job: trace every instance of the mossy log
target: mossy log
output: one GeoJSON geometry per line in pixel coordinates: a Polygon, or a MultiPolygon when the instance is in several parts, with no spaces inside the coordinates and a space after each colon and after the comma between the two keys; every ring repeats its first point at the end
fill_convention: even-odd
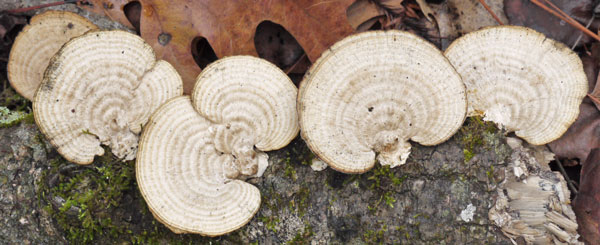
{"type": "Polygon", "coordinates": [[[262,178],[250,180],[261,190],[263,198],[260,210],[250,223],[237,231],[221,237],[207,238],[196,235],[175,235],[155,220],[147,210],[136,186],[132,162],[120,162],[110,156],[98,157],[93,165],[80,166],[65,162],[47,145],[34,124],[21,123],[21,125],[0,129],[0,217],[4,227],[0,231],[0,240],[10,243],[26,241],[33,243],[55,243],[91,241],[130,242],[165,242],[212,241],[228,244],[241,242],[276,243],[296,242],[305,243],[425,243],[438,244],[479,243],[509,244],[510,240],[488,219],[488,211],[495,203],[497,183],[504,179],[504,171],[512,151],[501,134],[476,127],[469,128],[468,134],[462,131],[447,142],[435,147],[415,146],[407,164],[393,169],[377,167],[362,175],[347,175],[328,169],[318,172],[313,171],[309,165],[312,155],[300,138],[296,139],[288,147],[270,154],[271,165],[262,178]],[[475,133],[479,144],[467,145],[471,160],[465,161],[465,146],[475,133]],[[99,190],[114,190],[105,196],[99,190]],[[93,198],[85,198],[87,193],[93,193],[93,198]]]}

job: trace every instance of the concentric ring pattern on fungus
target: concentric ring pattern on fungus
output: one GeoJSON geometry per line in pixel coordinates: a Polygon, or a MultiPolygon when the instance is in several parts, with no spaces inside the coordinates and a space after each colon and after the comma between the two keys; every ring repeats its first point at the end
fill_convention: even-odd
{"type": "Polygon", "coordinates": [[[248,178],[261,176],[268,165],[268,156],[264,151],[279,149],[288,144],[299,132],[295,107],[297,90],[289,78],[278,68],[265,60],[248,56],[234,56],[221,59],[207,66],[198,77],[191,98],[181,97],[172,100],[159,108],[143,131],[136,165],[138,185],[152,212],[159,220],[176,233],[196,233],[209,236],[217,236],[236,230],[248,222],[258,210],[261,198],[257,188],[242,181],[248,178]]]}
{"type": "Polygon", "coordinates": [[[174,99],[161,106],[151,118],[142,135],[140,143],[140,149],[136,163],[136,175],[139,188],[154,216],[173,231],[179,233],[188,232],[211,236],[225,234],[246,224],[258,210],[260,203],[260,192],[256,187],[241,180],[230,179],[225,176],[224,164],[233,160],[231,154],[220,154],[214,147],[212,134],[209,129],[213,124],[198,114],[193,107],[189,97],[183,96],[174,99]]]}
{"type": "Polygon", "coordinates": [[[348,37],[337,43],[322,55],[308,72],[301,84],[298,101],[301,132],[303,137],[313,152],[335,169],[347,173],[362,173],[373,167],[377,159],[382,164],[394,167],[404,163],[410,152],[410,140],[426,145],[433,145],[443,142],[453,135],[464,122],[466,111],[466,98],[464,85],[454,69],[438,49],[421,38],[409,33],[398,31],[376,31],[361,33],[348,37]]]}
{"type": "Polygon", "coordinates": [[[33,107],[36,123],[44,134],[57,149],[60,154],[68,160],[80,164],[88,164],[92,162],[95,155],[102,155],[104,151],[100,144],[108,145],[116,156],[125,160],[132,160],[136,154],[140,129],[148,117],[160,104],[168,99],[182,94],[182,81],[176,71],[166,62],[156,60],[153,50],[138,36],[122,31],[94,31],[73,39],[63,46],[52,59],[33,101],[33,107]]]}
{"type": "Polygon", "coordinates": [[[29,25],[25,26],[16,38],[10,53],[10,56],[7,68],[8,77],[12,87],[20,94],[27,99],[32,100],[37,89],[42,80],[45,71],[52,56],[68,41],[72,38],[79,36],[90,30],[97,29],[95,25],[85,18],[74,13],[63,11],[58,11],[50,10],[32,17],[29,25]]]}
{"type": "Polygon", "coordinates": [[[539,145],[548,143],[560,137],[577,118],[580,105],[588,90],[588,83],[579,57],[567,47],[561,43],[548,38],[539,32],[524,27],[502,26],[482,29],[468,34],[454,41],[446,51],[445,54],[461,75],[466,86],[469,107],[468,115],[485,115],[484,119],[496,122],[532,144],[539,145]]]}

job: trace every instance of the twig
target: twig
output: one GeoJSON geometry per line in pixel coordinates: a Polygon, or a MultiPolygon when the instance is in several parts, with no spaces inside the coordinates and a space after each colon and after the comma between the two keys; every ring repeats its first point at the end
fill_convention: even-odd
{"type": "Polygon", "coordinates": [[[293,71],[299,63],[303,61],[303,60],[306,56],[306,53],[302,53],[304,54],[299,58],[298,59],[295,63],[284,71],[284,72],[286,72],[284,73],[289,75],[289,73],[293,71]]]}
{"type": "Polygon", "coordinates": [[[585,54],[589,56],[593,55],[592,54],[591,52],[585,44],[583,45],[582,45],[584,49],[585,54]]]}
{"type": "Polygon", "coordinates": [[[492,16],[496,21],[497,23],[498,21],[499,25],[503,25],[502,21],[500,19],[491,9],[485,2],[485,0],[479,0],[479,1],[483,6],[492,16]]]}
{"type": "Polygon", "coordinates": [[[65,1],[61,1],[52,3],[44,4],[29,7],[14,9],[6,11],[9,13],[19,13],[26,12],[42,8],[61,5],[65,4],[81,2],[82,1],[76,0],[67,0],[65,1]]]}
{"type": "Polygon", "coordinates": [[[573,180],[571,180],[571,183],[578,189],[579,188],[578,183],[577,183],[573,180]]]}
{"type": "MultiPolygon", "coordinates": [[[[561,173],[565,179],[569,188],[574,194],[578,194],[578,190],[577,190],[568,176],[561,162],[558,157],[555,157],[557,164],[561,173]]],[[[546,147],[550,152],[551,150],[550,148],[547,144],[546,147]]]]}
{"type": "MultiPolygon", "coordinates": [[[[577,45],[581,39],[583,35],[583,33],[580,33],[578,37],[574,43],[571,49],[574,50],[577,45]]],[[[593,14],[588,22],[585,27],[586,27],[587,30],[593,21],[595,17],[595,13],[593,13],[593,14]]]]}
{"type": "Polygon", "coordinates": [[[531,2],[535,4],[539,7],[552,14],[569,24],[577,29],[578,29],[591,37],[599,41],[600,41],[600,37],[583,26],[580,23],[573,19],[553,4],[548,0],[543,0],[547,3],[553,8],[557,10],[556,11],[552,9],[551,9],[546,5],[542,3],[538,0],[531,0],[531,2]]]}
{"type": "MultiPolygon", "coordinates": [[[[595,105],[600,105],[600,99],[599,99],[595,96],[589,93],[587,93],[587,95],[592,101],[595,105]]],[[[600,74],[599,72],[596,79],[596,84],[600,79],[600,74]]],[[[594,92],[593,90],[592,93],[594,92]]],[[[585,48],[585,45],[584,46],[585,48]]]]}
{"type": "Polygon", "coordinates": [[[600,100],[594,96],[588,93],[587,96],[596,104],[600,105],[600,100]]]}

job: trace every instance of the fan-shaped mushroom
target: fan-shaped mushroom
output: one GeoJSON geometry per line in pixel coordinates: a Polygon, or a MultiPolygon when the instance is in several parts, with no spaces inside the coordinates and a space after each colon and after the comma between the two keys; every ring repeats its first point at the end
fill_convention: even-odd
{"type": "Polygon", "coordinates": [[[52,56],[68,41],[72,38],[79,36],[92,29],[97,29],[96,26],[85,18],[74,13],[63,11],[47,11],[32,18],[29,25],[25,26],[15,40],[11,50],[7,69],[9,81],[14,89],[24,97],[33,101],[34,94],[42,80],[43,74],[52,56]]]}
{"type": "Polygon", "coordinates": [[[157,61],[153,50],[138,36],[122,31],[94,31],[73,39],[64,45],[51,60],[42,82],[33,100],[34,117],[40,129],[57,149],[59,153],[69,161],[80,164],[87,164],[92,162],[95,155],[102,155],[104,151],[100,144],[108,145],[116,156],[128,160],[133,159],[137,150],[138,134],[149,116],[161,103],[171,98],[182,94],[182,80],[172,66],[165,61],[157,61]]]}
{"type": "Polygon", "coordinates": [[[155,217],[176,233],[197,233],[210,236],[221,235],[232,231],[246,224],[258,210],[260,203],[260,194],[257,188],[240,180],[248,177],[261,176],[268,164],[266,151],[282,148],[296,136],[299,130],[295,106],[297,90],[286,74],[267,61],[249,56],[234,56],[218,60],[206,67],[198,77],[191,100],[187,97],[178,97],[161,106],[151,117],[141,137],[136,168],[136,175],[141,192],[155,217]]]}
{"type": "Polygon", "coordinates": [[[176,233],[195,232],[205,235],[217,235],[233,231],[248,222],[258,210],[260,203],[260,193],[257,188],[240,180],[228,179],[225,173],[225,164],[233,160],[231,154],[219,154],[213,143],[214,134],[209,129],[213,123],[197,114],[188,96],[173,99],[161,106],[151,118],[142,135],[136,169],[137,182],[141,192],[155,217],[176,233]]]}
{"type": "Polygon", "coordinates": [[[333,168],[345,173],[362,173],[373,167],[376,159],[382,164],[393,167],[404,164],[410,152],[409,139],[425,145],[433,145],[443,142],[454,134],[464,122],[467,104],[464,86],[458,74],[438,49],[426,41],[412,34],[398,31],[378,31],[358,34],[348,37],[337,43],[322,55],[309,71],[301,84],[298,101],[298,108],[302,136],[312,151],[333,168]]]}
{"type": "Polygon", "coordinates": [[[587,92],[588,83],[579,57],[567,47],[561,43],[548,38],[542,34],[528,28],[511,26],[502,26],[483,29],[470,33],[454,41],[444,53],[462,77],[467,89],[468,115],[485,115],[484,119],[496,122],[532,144],[538,145],[547,143],[561,136],[575,120],[579,112],[578,108],[587,92]]]}

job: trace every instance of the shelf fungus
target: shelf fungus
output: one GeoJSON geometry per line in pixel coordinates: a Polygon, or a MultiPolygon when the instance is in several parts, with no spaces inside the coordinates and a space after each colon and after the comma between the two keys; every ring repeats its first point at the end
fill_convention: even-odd
{"type": "Polygon", "coordinates": [[[542,145],[559,138],[577,118],[580,105],[587,92],[588,83],[579,57],[567,47],[561,43],[548,38],[542,34],[528,28],[511,26],[499,26],[472,32],[454,41],[446,51],[445,54],[461,76],[467,88],[468,106],[468,116],[483,115],[485,120],[493,121],[510,131],[515,131],[516,135],[535,145],[542,145]]]}
{"type": "Polygon", "coordinates": [[[95,155],[102,155],[104,151],[100,144],[109,146],[115,155],[125,161],[135,158],[141,126],[145,123],[152,112],[161,104],[171,98],[182,94],[182,81],[179,75],[171,65],[165,61],[157,61],[153,49],[138,36],[122,31],[92,31],[73,39],[65,44],[50,61],[42,82],[34,97],[33,104],[34,118],[41,131],[57,149],[59,153],[69,161],[80,164],[88,164],[92,162],[95,155]]]}
{"type": "Polygon", "coordinates": [[[426,145],[436,145],[450,138],[460,127],[464,121],[467,107],[465,89],[460,77],[438,49],[426,41],[412,34],[399,31],[375,31],[357,34],[341,40],[324,53],[310,69],[301,84],[298,101],[298,109],[302,136],[314,153],[333,168],[344,173],[362,173],[372,168],[377,160],[380,164],[394,167],[405,163],[410,152],[410,140],[426,145]]]}
{"type": "Polygon", "coordinates": [[[254,186],[243,181],[251,177],[260,177],[268,165],[268,156],[264,151],[276,150],[285,146],[298,134],[299,128],[295,107],[297,90],[286,74],[267,61],[249,56],[233,56],[218,60],[206,67],[198,77],[191,97],[184,96],[173,99],[161,106],[151,117],[142,134],[136,166],[138,185],[151,211],[156,218],[176,233],[196,233],[208,236],[218,236],[235,230],[248,223],[260,207],[260,191],[254,186]]]}
{"type": "Polygon", "coordinates": [[[47,11],[32,18],[30,22],[19,34],[15,40],[11,50],[7,68],[8,77],[11,85],[17,92],[27,99],[32,100],[37,89],[42,80],[44,72],[52,56],[68,41],[72,38],[79,36],[92,29],[98,29],[95,25],[85,18],[74,13],[63,11],[47,11]]]}
{"type": "Polygon", "coordinates": [[[578,225],[575,214],[570,203],[570,192],[562,175],[551,170],[548,164],[555,156],[542,146],[535,146],[524,143],[519,139],[508,137],[507,142],[513,151],[508,164],[504,172],[505,179],[499,184],[496,190],[495,204],[490,209],[488,214],[491,221],[500,228],[505,235],[515,241],[524,240],[524,244],[584,244],[578,241],[579,236],[577,232],[578,225]]]}

